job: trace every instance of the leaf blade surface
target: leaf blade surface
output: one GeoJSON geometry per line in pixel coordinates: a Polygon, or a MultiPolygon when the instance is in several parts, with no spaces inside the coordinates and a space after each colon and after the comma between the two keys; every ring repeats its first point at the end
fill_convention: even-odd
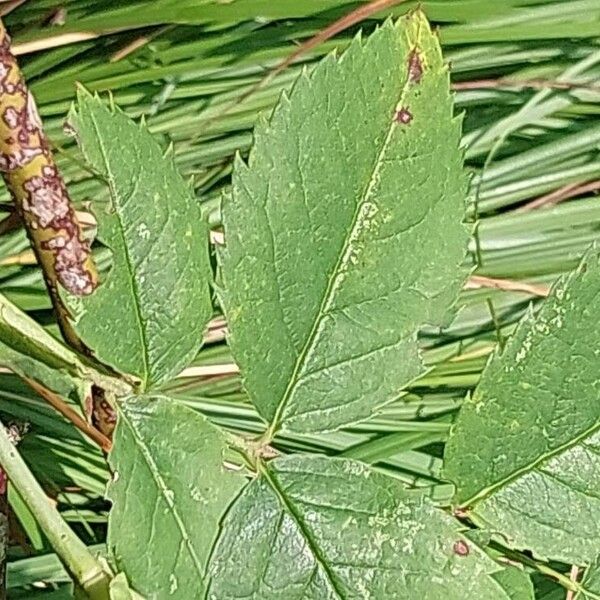
{"type": "Polygon", "coordinates": [[[354,461],[304,456],[290,456],[270,463],[260,477],[249,485],[229,511],[223,523],[222,533],[212,556],[208,597],[212,600],[254,599],[269,600],[278,598],[297,599],[402,598],[449,599],[477,598],[498,600],[510,598],[490,575],[502,569],[476,546],[461,535],[461,525],[418,495],[407,493],[400,482],[372,471],[365,465],[354,461]],[[457,545],[466,551],[456,552],[457,545]]]}
{"type": "Polygon", "coordinates": [[[537,315],[527,314],[502,353],[496,353],[489,362],[473,395],[462,407],[446,448],[445,473],[457,486],[456,500],[490,528],[499,531],[516,547],[533,551],[536,555],[578,564],[589,562],[598,553],[600,530],[600,433],[600,350],[597,333],[589,324],[600,307],[600,255],[594,247],[585,257],[576,271],[559,282],[537,315]]]}
{"type": "Polygon", "coordinates": [[[187,600],[204,597],[206,564],[219,529],[219,521],[230,503],[247,482],[242,474],[225,471],[222,458],[227,445],[223,436],[198,413],[166,397],[152,396],[129,400],[120,408],[119,418],[109,462],[116,475],[109,487],[108,496],[113,505],[109,518],[108,545],[116,564],[126,572],[133,588],[147,597],[162,597],[168,590],[170,598],[187,600]]]}
{"type": "Polygon", "coordinates": [[[220,253],[223,284],[221,299],[228,319],[231,347],[252,400],[271,427],[307,432],[331,430],[369,416],[376,407],[394,398],[405,385],[424,372],[415,335],[422,324],[442,325],[467,272],[462,265],[468,233],[462,223],[466,182],[459,145],[460,121],[453,119],[447,74],[436,39],[422,14],[416,13],[394,24],[388,22],[364,43],[357,38],[339,59],[329,55],[311,74],[299,77],[289,97],[284,96],[268,122],[263,120],[255,129],[255,143],[247,165],[240,159],[236,160],[232,194],[224,197],[222,209],[226,244],[220,253]]]}
{"type": "Polygon", "coordinates": [[[166,156],[144,126],[139,126],[117,109],[110,110],[96,97],[80,90],[76,108],[71,111],[69,119],[87,161],[105,180],[110,193],[110,205],[98,207],[99,237],[113,252],[113,266],[106,279],[94,294],[82,299],[68,299],[74,311],[76,331],[101,360],[118,370],[139,377],[142,389],[155,387],[173,376],[189,362],[199,348],[203,331],[212,313],[209,283],[212,276],[209,262],[207,229],[190,189],[177,172],[171,156],[166,156]]]}

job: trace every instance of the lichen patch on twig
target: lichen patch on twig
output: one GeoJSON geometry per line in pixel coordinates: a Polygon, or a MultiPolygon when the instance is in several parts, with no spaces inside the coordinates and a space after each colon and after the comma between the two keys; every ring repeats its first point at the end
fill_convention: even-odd
{"type": "Polygon", "coordinates": [[[91,257],[90,244],[84,237],[64,183],[54,162],[33,97],[27,87],[17,63],[10,49],[10,39],[4,27],[0,23],[0,170],[26,228],[54,301],[58,298],[55,287],[59,284],[69,293],[79,296],[92,293],[97,285],[97,276],[91,257]]]}

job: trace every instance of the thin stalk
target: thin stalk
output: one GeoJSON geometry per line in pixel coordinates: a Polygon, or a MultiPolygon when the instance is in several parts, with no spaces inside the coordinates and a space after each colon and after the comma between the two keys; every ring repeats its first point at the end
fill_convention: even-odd
{"type": "Polygon", "coordinates": [[[65,403],[58,395],[47,389],[34,380],[26,377],[21,378],[37,393],[43,398],[56,410],[67,419],[78,429],[87,436],[102,449],[106,453],[110,452],[112,445],[111,440],[101,432],[90,424],[74,410],[65,403]]]}
{"type": "Polygon", "coordinates": [[[296,50],[287,56],[258,82],[214,118],[221,118],[239,103],[243,102],[296,61],[309,52],[347,29],[371,17],[376,13],[392,7],[405,0],[373,0],[365,5],[361,6],[345,15],[317,33],[299,46],[296,50]]]}
{"type": "MultiPolygon", "coordinates": [[[[508,558],[536,570],[540,573],[553,579],[559,584],[567,590],[578,592],[584,591],[582,586],[565,575],[553,569],[546,564],[534,560],[521,553],[504,548],[500,551],[508,558]]],[[[590,598],[599,598],[595,595],[590,596],[590,598]]]]}
{"type": "Polygon", "coordinates": [[[0,422],[0,464],[28,508],[35,516],[41,528],[68,571],[77,583],[88,595],[91,600],[109,600],[109,575],[104,571],[101,564],[89,551],[83,542],[75,535],[62,518],[60,514],[52,505],[11,441],[5,427],[0,422]]]}
{"type": "Polygon", "coordinates": [[[502,350],[504,346],[505,340],[501,330],[501,324],[491,298],[487,298],[486,301],[496,334],[499,348],[502,350]]]}

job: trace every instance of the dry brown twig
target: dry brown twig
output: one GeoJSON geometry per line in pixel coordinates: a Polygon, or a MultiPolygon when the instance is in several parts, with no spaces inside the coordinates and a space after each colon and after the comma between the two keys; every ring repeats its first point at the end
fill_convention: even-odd
{"type": "Polygon", "coordinates": [[[132,53],[145,46],[161,35],[173,29],[176,25],[166,25],[149,34],[140,36],[136,38],[124,46],[119,50],[113,53],[109,58],[109,62],[117,62],[125,58],[132,53]]]}
{"type": "Polygon", "coordinates": [[[600,86],[581,82],[573,82],[544,79],[530,79],[524,80],[505,78],[499,78],[497,79],[489,79],[473,80],[453,83],[452,87],[455,91],[484,89],[513,88],[523,89],[524,88],[538,89],[573,90],[584,90],[600,92],[600,86]]]}
{"type": "Polygon", "coordinates": [[[565,185],[560,188],[542,196],[518,208],[515,212],[526,212],[546,206],[553,206],[567,199],[588,193],[600,190],[600,179],[585,183],[573,183],[565,185]]]}
{"type": "Polygon", "coordinates": [[[541,297],[548,297],[550,290],[549,286],[536,285],[521,281],[481,276],[471,276],[465,285],[465,289],[471,289],[490,288],[508,291],[522,292],[541,297]]]}
{"type": "Polygon", "coordinates": [[[205,122],[203,129],[208,129],[212,123],[226,115],[234,108],[249,98],[301,57],[329,39],[381,11],[404,2],[404,0],[374,0],[345,15],[328,26],[309,39],[298,46],[296,50],[279,63],[247,91],[234,100],[215,116],[205,122]]]}
{"type": "Polygon", "coordinates": [[[0,18],[8,14],[29,0],[3,0],[2,4],[4,5],[0,7],[0,18]]]}
{"type": "Polygon", "coordinates": [[[56,410],[93,441],[105,452],[109,452],[112,446],[111,440],[95,428],[73,409],[66,404],[62,398],[53,392],[47,389],[34,380],[24,377],[24,381],[40,396],[45,400],[56,410]]]}
{"type": "MultiPolygon", "coordinates": [[[[576,565],[572,565],[570,572],[570,580],[574,582],[577,582],[578,577],[579,573],[579,567],[576,565]]],[[[565,600],[573,600],[575,596],[575,592],[572,590],[568,590],[566,596],[565,600]]]]}

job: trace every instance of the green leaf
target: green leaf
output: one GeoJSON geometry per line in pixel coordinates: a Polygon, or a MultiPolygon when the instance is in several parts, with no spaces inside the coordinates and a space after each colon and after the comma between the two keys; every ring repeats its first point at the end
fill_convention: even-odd
{"type": "Polygon", "coordinates": [[[566,600],[566,592],[564,587],[547,577],[535,576],[531,576],[534,580],[535,600],[566,600]]]}
{"type": "Polygon", "coordinates": [[[461,534],[461,524],[430,504],[421,494],[407,493],[399,481],[375,472],[359,462],[321,457],[292,456],[273,461],[265,467],[260,477],[249,485],[228,512],[222,525],[222,533],[214,550],[210,567],[210,582],[207,598],[214,600],[245,599],[266,600],[380,598],[464,599],[497,600],[509,598],[489,575],[501,569],[485,553],[461,534]]]}
{"type": "Polygon", "coordinates": [[[142,596],[141,596],[131,589],[124,573],[119,573],[110,581],[110,600],[144,600],[142,596]]]}
{"type": "Polygon", "coordinates": [[[596,600],[600,599],[600,555],[597,555],[586,570],[581,582],[581,591],[575,596],[575,600],[596,600]]]}
{"type": "Polygon", "coordinates": [[[77,107],[71,111],[69,118],[87,161],[105,180],[110,193],[110,204],[96,211],[99,224],[99,238],[113,251],[113,267],[106,280],[92,296],[69,300],[74,309],[76,330],[100,360],[123,372],[140,378],[142,389],[154,387],[172,377],[188,363],[198,350],[204,329],[212,313],[209,283],[212,275],[209,262],[207,227],[201,219],[197,203],[190,189],[177,172],[171,155],[165,156],[144,126],[137,125],[117,109],[110,110],[99,99],[79,90],[77,107]]]}
{"type": "Polygon", "coordinates": [[[35,321],[0,294],[0,365],[8,368],[21,377],[25,377],[38,383],[61,396],[75,400],[83,406],[89,393],[91,384],[95,383],[110,391],[123,394],[130,390],[127,385],[103,374],[81,361],[77,354],[62,344],[35,321]]]}
{"type": "Polygon", "coordinates": [[[127,400],[120,409],[109,462],[114,474],[107,494],[113,505],[109,518],[108,545],[118,570],[125,572],[133,588],[144,596],[191,600],[204,597],[204,582],[208,558],[217,536],[222,515],[246,482],[242,474],[224,470],[223,459],[226,444],[222,435],[199,414],[166,397],[153,396],[127,400]]]}
{"type": "Polygon", "coordinates": [[[258,123],[248,165],[237,157],[231,195],[224,198],[222,208],[226,247],[221,251],[222,301],[228,320],[231,348],[243,374],[252,401],[274,432],[280,427],[300,432],[328,431],[370,416],[375,408],[396,397],[402,388],[425,371],[418,351],[417,333],[422,324],[443,324],[467,273],[462,265],[468,235],[462,221],[467,182],[459,149],[460,120],[453,118],[447,70],[443,64],[437,39],[420,12],[394,23],[388,21],[365,42],[358,37],[341,57],[328,56],[309,74],[301,74],[289,96],[284,95],[269,120],[258,123]]]}
{"type": "Polygon", "coordinates": [[[499,532],[515,547],[532,550],[536,555],[578,564],[590,561],[600,548],[600,346],[597,328],[593,324],[600,309],[600,254],[594,247],[575,272],[559,282],[536,317],[529,311],[502,352],[496,353],[489,362],[473,395],[462,407],[446,448],[445,474],[457,485],[456,501],[469,511],[474,519],[499,532]]]}
{"type": "Polygon", "coordinates": [[[48,546],[40,526],[32,512],[27,506],[13,485],[9,482],[7,494],[11,512],[18,521],[20,526],[27,537],[29,545],[33,548],[36,554],[42,554],[48,551],[48,546]]]}
{"type": "Polygon", "coordinates": [[[508,597],[512,600],[534,600],[535,596],[533,584],[528,574],[521,569],[515,566],[509,566],[491,575],[503,589],[508,597]]]}

